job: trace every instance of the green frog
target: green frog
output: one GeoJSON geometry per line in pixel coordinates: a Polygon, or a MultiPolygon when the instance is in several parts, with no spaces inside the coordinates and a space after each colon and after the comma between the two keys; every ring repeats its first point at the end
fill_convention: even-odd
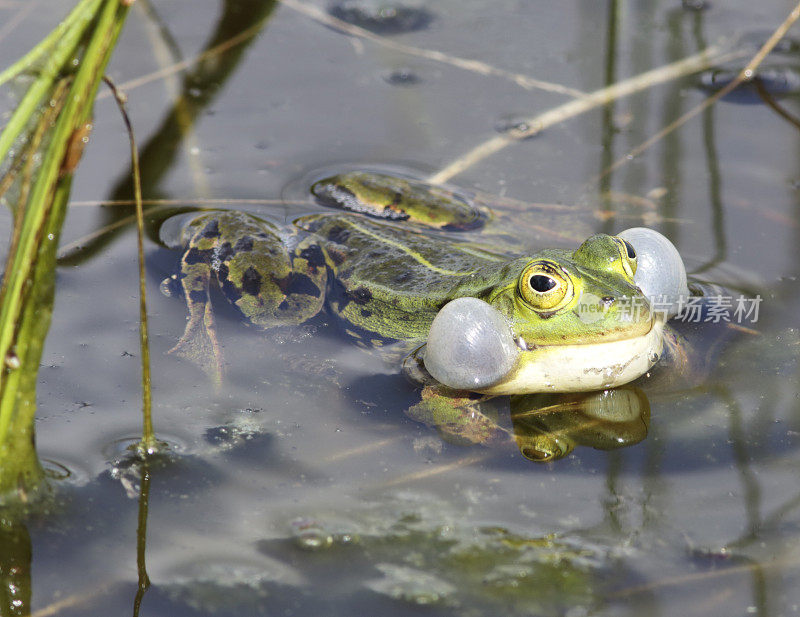
{"type": "Polygon", "coordinates": [[[173,351],[197,359],[210,358],[212,373],[221,374],[222,360],[214,332],[209,290],[214,278],[229,301],[252,323],[265,328],[302,323],[324,310],[339,318],[348,334],[370,348],[400,342],[408,351],[424,344],[435,317],[445,305],[457,298],[474,298],[489,306],[509,330],[502,370],[486,378],[446,385],[492,395],[595,390],[625,384],[647,371],[661,354],[664,317],[652,309],[634,281],[638,259],[632,244],[619,237],[601,234],[590,237],[575,249],[547,249],[516,256],[467,240],[464,232],[481,228],[491,215],[458,195],[413,181],[377,173],[353,172],[317,181],[311,189],[320,203],[343,211],[300,216],[288,224],[236,211],[204,212],[183,220],[170,243],[185,248],[179,278],[190,316],[183,337],[173,351]]]}

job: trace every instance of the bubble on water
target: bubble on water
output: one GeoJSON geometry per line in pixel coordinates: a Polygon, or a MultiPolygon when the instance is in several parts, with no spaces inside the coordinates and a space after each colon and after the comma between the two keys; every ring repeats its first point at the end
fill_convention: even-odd
{"type": "MultiPolygon", "coordinates": [[[[515,114],[510,114],[501,117],[495,122],[494,127],[495,130],[500,133],[520,133],[529,131],[531,126],[526,116],[515,114]]],[[[534,136],[533,134],[525,138],[527,139],[534,136]]]]}
{"type": "Polygon", "coordinates": [[[317,522],[304,519],[298,519],[292,523],[294,534],[294,540],[297,547],[303,550],[310,551],[318,551],[328,549],[333,545],[334,541],[333,535],[325,531],[317,522]]]}
{"type": "Polygon", "coordinates": [[[394,86],[412,86],[417,85],[423,81],[421,77],[417,73],[410,69],[406,68],[394,69],[389,73],[384,75],[383,79],[387,83],[394,86]]]}
{"type": "Polygon", "coordinates": [[[40,458],[45,477],[50,481],[77,486],[85,485],[93,479],[92,475],[89,471],[81,466],[86,462],[77,463],[61,459],[57,460],[45,456],[40,458]]]}
{"type": "Polygon", "coordinates": [[[246,418],[239,418],[235,421],[229,424],[208,428],[204,434],[204,440],[217,451],[231,451],[256,442],[261,438],[268,437],[263,431],[261,426],[249,420],[246,418]]]}
{"type": "MultiPolygon", "coordinates": [[[[112,440],[102,445],[100,449],[105,459],[115,464],[119,463],[124,460],[132,460],[137,458],[140,444],[141,444],[141,436],[128,436],[121,438],[112,440]]],[[[173,436],[165,436],[159,433],[158,438],[158,452],[162,453],[166,456],[170,454],[179,454],[188,450],[184,441],[173,436]]]]}
{"type": "Polygon", "coordinates": [[[173,275],[162,280],[159,286],[159,289],[162,294],[167,297],[176,297],[179,293],[179,282],[176,275],[173,275]]]}
{"type": "Polygon", "coordinates": [[[426,28],[432,20],[433,16],[427,9],[417,6],[379,0],[340,0],[329,5],[328,11],[332,16],[375,33],[382,34],[396,34],[414,31],[426,28]]]}

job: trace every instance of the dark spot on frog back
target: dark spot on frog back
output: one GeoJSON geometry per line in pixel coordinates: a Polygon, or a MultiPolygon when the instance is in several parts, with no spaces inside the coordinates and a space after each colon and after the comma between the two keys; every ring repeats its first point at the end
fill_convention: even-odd
{"type": "Polygon", "coordinates": [[[211,239],[220,237],[219,223],[217,219],[212,219],[203,229],[201,232],[201,237],[211,239]]]}
{"type": "Polygon", "coordinates": [[[261,286],[262,276],[254,267],[250,266],[245,271],[242,276],[242,282],[241,286],[244,293],[255,296],[259,294],[261,286]]]}
{"type": "Polygon", "coordinates": [[[228,266],[224,264],[220,264],[217,273],[218,282],[219,282],[221,290],[231,303],[236,303],[242,296],[241,290],[229,280],[229,271],[228,266]]]}
{"type": "Polygon", "coordinates": [[[299,254],[300,258],[306,260],[309,269],[312,273],[316,273],[317,269],[320,268],[325,267],[326,263],[324,254],[320,246],[314,245],[301,250],[299,254]]]}
{"type": "Polygon", "coordinates": [[[350,231],[344,227],[338,225],[331,228],[328,233],[328,240],[334,243],[339,244],[346,244],[350,237],[350,231]]]}
{"type": "Polygon", "coordinates": [[[229,261],[235,254],[235,250],[231,246],[230,242],[224,242],[215,249],[215,255],[220,261],[225,262],[229,261]]]}
{"type": "Polygon", "coordinates": [[[291,275],[283,293],[287,295],[296,295],[300,294],[307,295],[317,298],[321,295],[321,291],[319,287],[315,285],[311,278],[302,273],[296,273],[291,275]]]}
{"type": "Polygon", "coordinates": [[[335,266],[339,266],[344,263],[347,257],[347,253],[334,245],[327,246],[327,252],[331,260],[335,266]]]}
{"type": "Polygon", "coordinates": [[[347,296],[354,302],[359,305],[364,305],[371,301],[373,297],[372,292],[367,288],[362,286],[351,290],[347,290],[347,296]]]}
{"type": "Polygon", "coordinates": [[[199,249],[195,247],[191,247],[185,254],[183,260],[186,265],[193,265],[199,263],[209,263],[212,253],[212,249],[199,249]]]}
{"type": "Polygon", "coordinates": [[[348,304],[353,301],[353,297],[351,296],[351,292],[347,287],[344,281],[349,273],[344,273],[345,276],[341,277],[337,276],[332,278],[330,282],[330,286],[327,295],[327,299],[330,305],[337,311],[343,311],[348,304]]]}
{"type": "Polygon", "coordinates": [[[243,236],[238,239],[232,249],[237,253],[244,252],[249,252],[253,250],[254,240],[251,236],[243,236]]]}
{"type": "Polygon", "coordinates": [[[204,304],[207,302],[208,296],[206,291],[197,290],[193,290],[189,292],[189,300],[194,304],[204,304]]]}

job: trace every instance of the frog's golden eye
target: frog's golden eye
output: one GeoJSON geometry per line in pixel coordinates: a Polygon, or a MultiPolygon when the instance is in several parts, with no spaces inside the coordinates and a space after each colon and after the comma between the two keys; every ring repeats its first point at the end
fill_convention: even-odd
{"type": "Polygon", "coordinates": [[[615,237],[619,245],[622,265],[626,274],[632,279],[636,273],[638,260],[636,252],[634,248],[628,241],[618,237],[615,237]]]}
{"type": "Polygon", "coordinates": [[[537,311],[552,311],[560,309],[570,301],[574,293],[571,280],[557,265],[547,261],[539,261],[527,266],[520,277],[519,284],[519,289],[524,301],[537,311]]]}

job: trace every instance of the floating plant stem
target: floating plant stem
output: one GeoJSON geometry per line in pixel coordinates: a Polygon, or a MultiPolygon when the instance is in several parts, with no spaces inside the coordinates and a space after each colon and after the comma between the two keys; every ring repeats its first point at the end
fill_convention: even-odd
{"type": "Polygon", "coordinates": [[[0,502],[14,494],[23,501],[40,483],[43,475],[34,449],[34,424],[38,368],[53,309],[57,245],[69,198],[72,177],[91,129],[90,116],[98,86],[122,27],[130,2],[119,0],[81,0],[68,18],[26,56],[0,75],[0,83],[26,71],[35,77],[0,135],[0,164],[6,158],[17,139],[24,135],[32,147],[3,168],[15,175],[8,183],[19,187],[14,200],[14,229],[0,293],[0,476],[0,502]]]}
{"type": "Polygon", "coordinates": [[[537,134],[545,129],[619,99],[662,83],[670,81],[704,70],[713,64],[742,56],[743,52],[735,51],[726,53],[718,47],[711,47],[699,53],[675,62],[615,83],[526,119],[519,123],[525,126],[494,137],[478,145],[427,179],[432,184],[444,183],[492,155],[515,143],[537,134]]]}
{"type": "Polygon", "coordinates": [[[126,99],[124,94],[120,92],[110,79],[105,78],[106,83],[112,91],[124,121],[129,138],[133,178],[134,193],[136,209],[138,265],[139,273],[140,344],[142,379],[143,433],[139,449],[141,454],[150,454],[154,452],[157,446],[152,421],[152,399],[148,325],[146,305],[146,287],[143,240],[144,234],[144,222],[138,149],[133,128],[126,110],[126,99]]]}

